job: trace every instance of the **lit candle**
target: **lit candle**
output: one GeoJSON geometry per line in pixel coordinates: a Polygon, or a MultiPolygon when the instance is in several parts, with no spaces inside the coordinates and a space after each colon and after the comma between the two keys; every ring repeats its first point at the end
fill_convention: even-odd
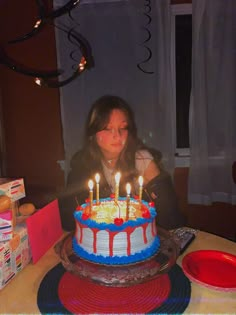
{"type": "Polygon", "coordinates": [[[143,177],[141,176],[140,175],[138,179],[139,183],[139,200],[141,204],[142,198],[143,184],[143,177]]]}
{"type": "Polygon", "coordinates": [[[96,187],[96,203],[99,204],[99,186],[100,176],[98,173],[95,175],[96,187]]]}
{"type": "Polygon", "coordinates": [[[130,201],[130,197],[131,187],[130,183],[127,183],[126,186],[127,197],[126,202],[126,221],[128,221],[129,217],[129,213],[130,201]]]}
{"type": "Polygon", "coordinates": [[[94,184],[92,180],[89,180],[88,185],[89,189],[89,193],[90,207],[90,214],[91,214],[93,202],[93,188],[94,184]]]}
{"type": "Polygon", "coordinates": [[[121,175],[119,171],[117,174],[116,172],[115,179],[115,201],[117,201],[119,196],[119,186],[121,175]]]}

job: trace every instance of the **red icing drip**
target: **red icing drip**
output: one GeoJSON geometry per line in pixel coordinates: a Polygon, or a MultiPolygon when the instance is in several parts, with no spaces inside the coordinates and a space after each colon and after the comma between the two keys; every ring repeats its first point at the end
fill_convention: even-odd
{"type": "Polygon", "coordinates": [[[80,229],[80,238],[79,243],[81,244],[83,240],[83,227],[81,224],[80,229]]]}
{"type": "Polygon", "coordinates": [[[109,232],[109,256],[113,256],[113,246],[114,238],[117,233],[118,232],[109,232]]]}
{"type": "Polygon", "coordinates": [[[79,204],[76,208],[76,211],[82,211],[83,209],[79,204]]]}
{"type": "Polygon", "coordinates": [[[78,235],[79,226],[77,223],[76,226],[75,234],[77,242],[79,242],[78,235]]]}
{"type": "Polygon", "coordinates": [[[152,235],[155,236],[156,236],[157,232],[157,229],[155,219],[152,223],[152,227],[151,225],[152,229],[152,235]]]}
{"type": "Polygon", "coordinates": [[[94,229],[96,228],[92,229],[93,235],[93,252],[96,253],[97,253],[97,234],[99,230],[100,229],[94,229]]]}
{"type": "MultiPolygon", "coordinates": [[[[128,227],[122,232],[126,232],[127,236],[127,256],[131,255],[131,235],[133,232],[137,227],[128,227]]],[[[114,239],[115,235],[119,233],[120,232],[115,231],[111,232],[111,231],[108,232],[109,236],[109,256],[113,257],[113,247],[114,239]]],[[[93,233],[93,252],[97,254],[97,234],[99,230],[94,228],[92,229],[91,229],[93,233]]],[[[147,228],[149,223],[148,222],[142,225],[143,233],[143,238],[144,244],[147,244],[147,228]]],[[[86,225],[81,224],[76,227],[77,232],[80,227],[80,236],[79,243],[82,243],[83,239],[83,228],[87,227],[86,225]]],[[[153,221],[151,227],[152,235],[155,236],[157,232],[155,221],[153,221]]]]}
{"type": "Polygon", "coordinates": [[[144,244],[147,244],[147,235],[146,231],[148,226],[148,223],[144,223],[146,224],[143,224],[142,228],[143,226],[143,236],[144,244]]]}
{"type": "Polygon", "coordinates": [[[87,227],[87,226],[80,223],[77,225],[77,229],[81,228],[80,229],[80,238],[78,242],[81,244],[83,241],[83,229],[87,227]]]}
{"type": "Polygon", "coordinates": [[[129,256],[131,253],[131,235],[133,231],[134,231],[136,227],[135,228],[133,227],[127,227],[125,230],[127,234],[127,255],[129,256]]]}

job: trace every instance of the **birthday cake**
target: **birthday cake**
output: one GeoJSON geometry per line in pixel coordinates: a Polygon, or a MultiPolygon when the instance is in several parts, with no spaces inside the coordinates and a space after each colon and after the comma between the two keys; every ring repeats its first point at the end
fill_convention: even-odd
{"type": "Polygon", "coordinates": [[[142,200],[142,202],[131,197],[127,206],[127,198],[118,197],[120,199],[108,198],[100,199],[99,202],[93,201],[92,206],[89,202],[82,205],[74,212],[74,216],[76,224],[76,228],[72,243],[73,250],[78,256],[84,259],[95,263],[111,265],[117,265],[132,264],[146,260],[154,255],[158,251],[160,244],[160,240],[157,234],[156,219],[156,211],[152,203],[148,203],[142,200]]]}

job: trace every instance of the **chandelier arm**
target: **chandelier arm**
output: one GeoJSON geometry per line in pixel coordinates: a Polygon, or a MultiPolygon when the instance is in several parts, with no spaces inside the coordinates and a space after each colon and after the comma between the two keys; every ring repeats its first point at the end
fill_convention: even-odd
{"type": "MultiPolygon", "coordinates": [[[[76,69],[69,78],[65,79],[66,80],[59,81],[55,79],[45,78],[36,78],[36,83],[41,86],[52,88],[59,88],[66,85],[78,77],[81,73],[87,69],[89,69],[94,66],[94,62],[91,48],[87,40],[79,33],[74,31],[74,29],[67,30],[65,26],[57,25],[54,26],[58,28],[58,29],[66,33],[69,41],[79,47],[80,51],[81,51],[82,55],[80,62],[76,69]]],[[[70,53],[70,57],[72,57],[71,55],[70,53]]],[[[75,59],[72,60],[76,61],[75,59]]]]}
{"type": "Polygon", "coordinates": [[[8,44],[14,44],[28,39],[40,32],[47,22],[51,19],[53,19],[63,15],[66,13],[71,11],[78,4],[80,0],[71,0],[67,2],[64,6],[56,10],[55,10],[48,13],[47,14],[45,6],[42,0],[35,0],[37,5],[38,11],[38,18],[35,23],[32,30],[26,34],[22,36],[12,40],[8,41],[8,44]]]}
{"type": "Polygon", "coordinates": [[[67,34],[67,37],[70,42],[74,44],[78,44],[78,46],[80,50],[86,61],[86,68],[90,68],[94,66],[94,60],[92,54],[92,50],[90,45],[86,38],[84,37],[79,33],[74,31],[74,29],[69,29],[71,30],[66,29],[66,27],[61,25],[54,25],[55,27],[64,32],[67,34]],[[74,43],[72,40],[73,38],[75,41],[74,43]]]}
{"type": "Polygon", "coordinates": [[[47,18],[53,19],[61,16],[69,12],[73,9],[79,4],[80,0],[72,0],[68,1],[65,5],[60,8],[56,10],[53,10],[47,14],[47,18]]]}
{"type": "Polygon", "coordinates": [[[46,14],[46,9],[44,5],[43,1],[39,0],[35,0],[37,5],[38,13],[38,17],[33,28],[29,33],[25,34],[22,36],[12,40],[8,41],[8,44],[13,44],[26,40],[30,38],[36,34],[41,31],[46,22],[46,18],[45,20],[46,14]]]}
{"type": "Polygon", "coordinates": [[[12,40],[8,41],[8,44],[15,44],[29,39],[41,31],[45,24],[45,21],[41,19],[38,19],[35,24],[33,28],[29,33],[25,34],[22,36],[12,40]]]}
{"type": "Polygon", "coordinates": [[[72,38],[71,37],[76,40],[79,44],[79,46],[83,56],[85,57],[86,61],[87,68],[90,68],[94,66],[94,59],[93,59],[91,47],[89,43],[81,34],[77,33],[76,32],[76,36],[71,30],[68,35],[68,39],[72,38]]]}
{"type": "Polygon", "coordinates": [[[26,75],[34,77],[38,77],[38,76],[46,78],[53,77],[55,77],[61,74],[62,74],[62,72],[58,70],[46,71],[40,71],[31,69],[25,66],[18,63],[14,60],[8,57],[2,47],[0,47],[0,64],[1,64],[16,72],[26,75]]]}
{"type": "Polygon", "coordinates": [[[81,72],[78,68],[70,77],[66,79],[61,81],[57,81],[49,78],[46,78],[40,79],[40,84],[38,85],[51,88],[58,88],[63,86],[69,83],[78,77],[81,73],[81,72]]]}
{"type": "MultiPolygon", "coordinates": [[[[43,86],[49,87],[56,88],[63,86],[69,83],[79,76],[85,69],[88,69],[94,66],[94,62],[90,45],[88,41],[81,34],[74,31],[74,29],[67,30],[66,28],[61,27],[57,25],[53,25],[67,34],[68,40],[73,44],[77,45],[82,55],[80,62],[76,67],[76,69],[69,78],[68,78],[59,82],[58,78],[63,72],[59,70],[47,71],[38,71],[21,65],[14,60],[7,56],[7,55],[2,47],[0,47],[0,63],[14,71],[18,72],[25,75],[35,77],[35,81],[38,85],[43,86]]],[[[29,39],[40,31],[46,23],[66,13],[70,15],[70,11],[78,4],[80,0],[75,0],[69,1],[62,7],[56,10],[46,13],[46,9],[44,4],[42,0],[35,0],[38,8],[38,16],[39,18],[30,32],[18,38],[8,41],[7,44],[13,44],[29,39]]],[[[72,60],[76,61],[75,59],[72,60]]]]}
{"type": "Polygon", "coordinates": [[[3,65],[4,65],[14,71],[28,76],[37,77],[47,78],[51,77],[55,77],[61,74],[61,72],[56,70],[52,71],[42,71],[34,70],[18,64],[7,61],[4,61],[3,65]]]}

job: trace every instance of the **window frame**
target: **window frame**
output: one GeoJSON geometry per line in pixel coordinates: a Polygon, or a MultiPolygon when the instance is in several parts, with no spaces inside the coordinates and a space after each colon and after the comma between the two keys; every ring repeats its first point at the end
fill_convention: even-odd
{"type": "MultiPolygon", "coordinates": [[[[175,19],[177,15],[191,15],[192,13],[192,4],[173,4],[175,5],[171,5],[171,73],[173,85],[174,108],[173,110],[175,119],[175,123],[176,137],[177,139],[176,119],[176,66],[175,57],[176,53],[175,44],[175,19]]],[[[177,145],[177,140],[176,141],[176,149],[175,166],[178,167],[189,167],[190,163],[190,148],[178,148],[177,145]]]]}

